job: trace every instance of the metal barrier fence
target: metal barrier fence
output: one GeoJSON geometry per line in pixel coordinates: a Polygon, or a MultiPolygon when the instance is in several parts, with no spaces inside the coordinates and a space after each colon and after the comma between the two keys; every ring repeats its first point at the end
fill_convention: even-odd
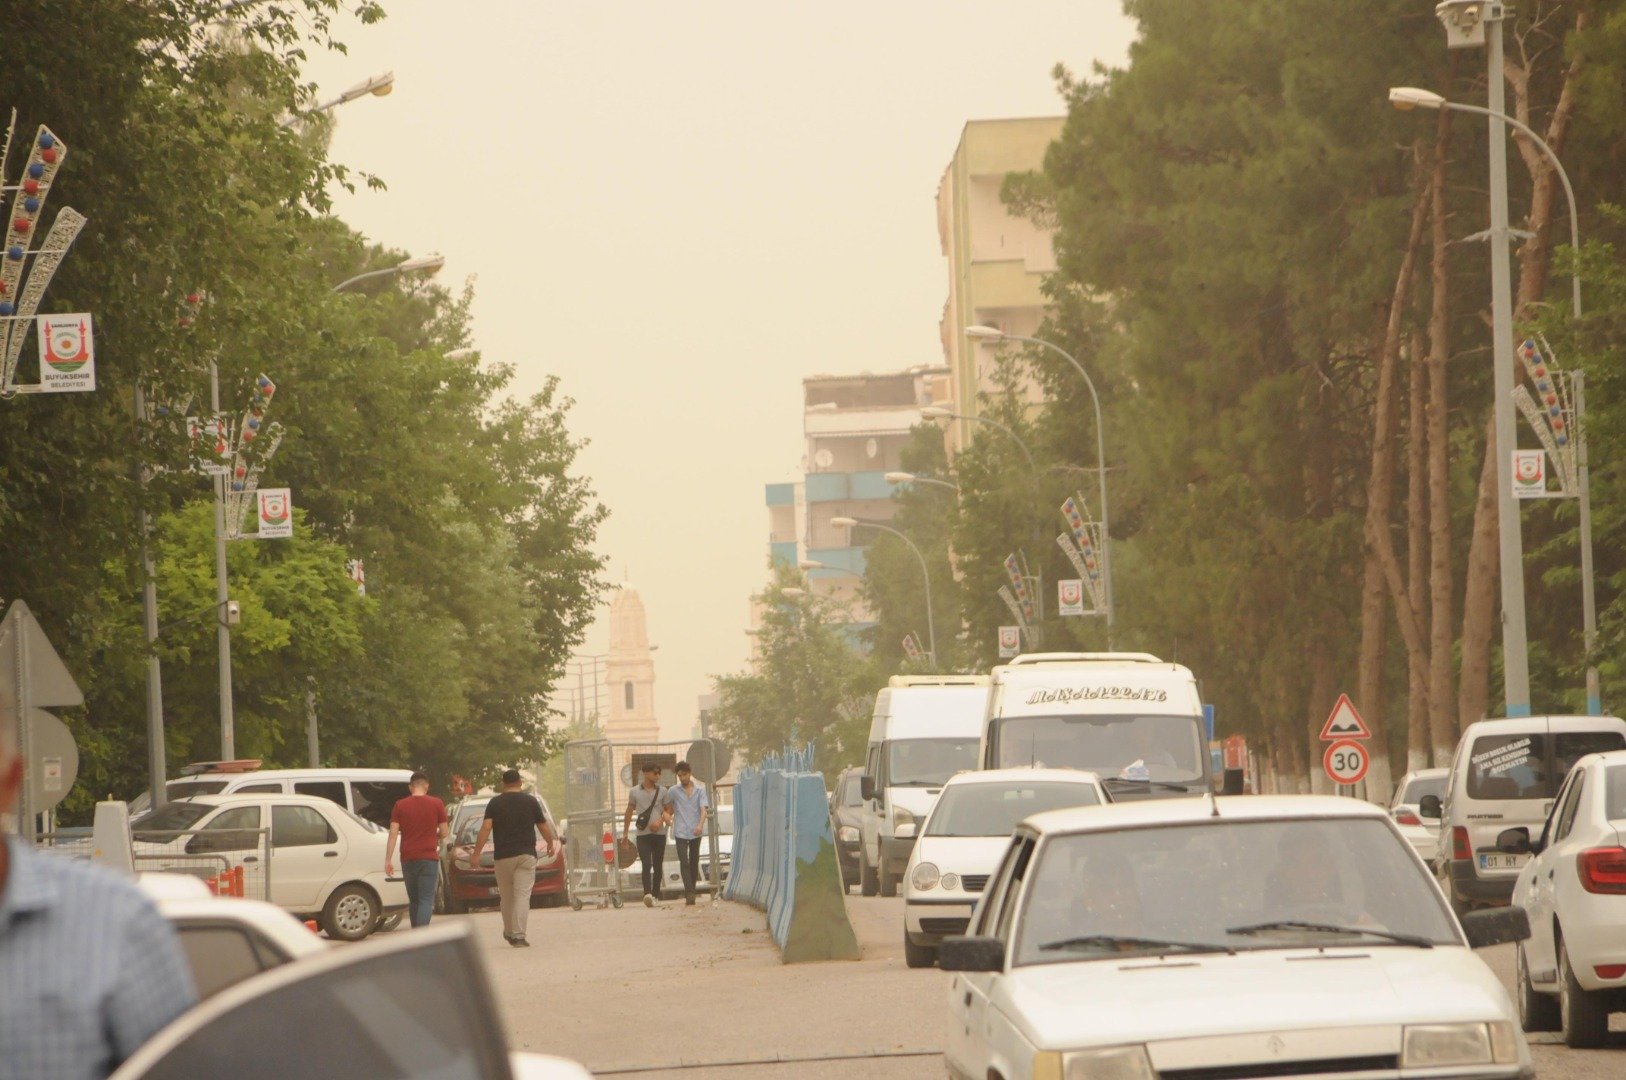
{"type": "MultiPolygon", "coordinates": [[[[189,830],[170,832],[134,831],[132,861],[137,872],[152,871],[196,876],[218,895],[271,900],[270,829],[263,829],[189,830]]],[[[88,829],[39,834],[37,849],[68,857],[90,859],[96,849],[88,829]]]]}
{"type": "Polygon", "coordinates": [[[745,901],[766,911],[770,932],[786,961],[858,958],[858,945],[847,914],[823,776],[812,769],[812,747],[766,758],[760,766],[741,768],[734,792],[734,846],[731,871],[723,892],[724,899],[745,901]]]}

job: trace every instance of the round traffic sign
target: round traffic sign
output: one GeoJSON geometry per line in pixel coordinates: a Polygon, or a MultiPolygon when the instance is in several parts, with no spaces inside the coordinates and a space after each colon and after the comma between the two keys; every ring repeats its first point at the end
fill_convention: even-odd
{"type": "Polygon", "coordinates": [[[1363,743],[1351,740],[1342,740],[1331,744],[1325,752],[1323,761],[1324,771],[1333,782],[1342,785],[1353,785],[1364,779],[1371,761],[1363,743]]]}

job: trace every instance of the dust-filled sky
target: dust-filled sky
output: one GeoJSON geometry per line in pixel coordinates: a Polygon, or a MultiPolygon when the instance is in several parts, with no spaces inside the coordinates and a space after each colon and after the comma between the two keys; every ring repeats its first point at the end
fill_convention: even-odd
{"type": "MultiPolygon", "coordinates": [[[[630,580],[644,598],[656,652],[658,714],[667,737],[687,736],[711,676],[744,666],[749,598],[766,580],[767,524],[763,483],[793,478],[801,459],[800,379],[807,374],[889,370],[943,361],[937,333],[948,281],[936,229],[934,194],[966,120],[1062,113],[1051,70],[1058,61],[1081,73],[1097,60],[1121,64],[1133,32],[1117,0],[929,0],[561,3],[538,0],[384,0],[390,17],[376,27],[339,24],[350,53],[314,56],[308,70],[324,101],[372,74],[394,70],[394,93],[341,106],[334,159],[384,178],[387,192],[338,193],[337,213],[368,237],[413,253],[443,252],[448,287],[475,278],[474,337],[485,359],[516,366],[516,392],[530,394],[552,373],[576,402],[570,427],[590,443],[577,461],[612,514],[598,538],[611,581],[630,580]]],[[[581,651],[603,653],[608,629],[600,619],[581,651]]]]}

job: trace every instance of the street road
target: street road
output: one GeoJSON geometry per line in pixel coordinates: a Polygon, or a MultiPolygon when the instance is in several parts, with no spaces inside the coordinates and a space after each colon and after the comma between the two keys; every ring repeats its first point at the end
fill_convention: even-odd
{"type": "MultiPolygon", "coordinates": [[[[906,969],[901,954],[902,901],[851,896],[848,903],[865,956],[861,961],[787,966],[780,963],[760,911],[729,903],[575,911],[555,909],[532,912],[529,950],[506,946],[495,911],[463,916],[476,922],[512,1048],[560,1054],[582,1062],[598,1075],[658,1078],[718,1077],[722,1080],[835,1080],[850,1077],[901,1078],[939,1075],[947,1022],[944,974],[906,969]]],[[[1529,1037],[1540,1080],[1612,1080],[1626,1074],[1626,1016],[1616,1016],[1613,1046],[1599,1051],[1569,1051],[1554,1034],[1529,1037]]],[[[1513,992],[1513,949],[1505,946],[1480,953],[1513,992]]]]}

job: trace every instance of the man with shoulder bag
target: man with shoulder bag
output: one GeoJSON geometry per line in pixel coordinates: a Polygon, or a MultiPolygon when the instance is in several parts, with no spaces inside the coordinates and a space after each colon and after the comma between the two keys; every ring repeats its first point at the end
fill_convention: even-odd
{"type": "Polygon", "coordinates": [[[623,836],[630,830],[636,814],[637,833],[636,840],[641,867],[644,906],[651,907],[660,896],[667,826],[671,817],[671,796],[659,783],[661,766],[654,762],[645,762],[642,767],[642,780],[640,785],[631,789],[623,823],[623,836]]]}

